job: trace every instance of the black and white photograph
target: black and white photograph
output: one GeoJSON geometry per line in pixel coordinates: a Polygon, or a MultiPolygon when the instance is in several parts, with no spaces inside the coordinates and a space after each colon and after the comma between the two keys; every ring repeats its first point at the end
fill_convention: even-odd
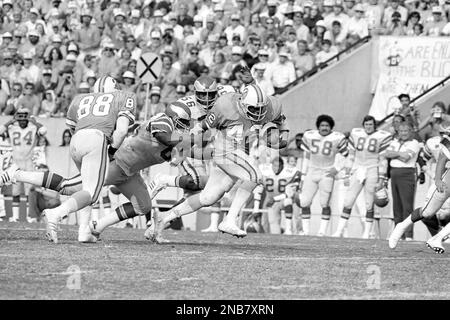
{"type": "Polygon", "coordinates": [[[145,309],[164,313],[169,318],[232,318],[287,319],[289,311],[304,317],[303,300],[449,300],[450,217],[450,0],[0,0],[0,300],[154,300],[145,309]]]}

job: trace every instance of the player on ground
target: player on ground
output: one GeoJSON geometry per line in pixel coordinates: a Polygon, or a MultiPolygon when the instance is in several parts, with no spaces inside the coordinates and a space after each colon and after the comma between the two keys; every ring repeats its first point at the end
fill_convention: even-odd
{"type": "MultiPolygon", "coordinates": [[[[170,104],[166,110],[166,114],[158,114],[138,127],[132,136],[127,137],[114,155],[114,160],[110,162],[104,185],[115,185],[130,202],[121,205],[115,209],[116,214],[106,216],[99,220],[90,222],[90,231],[97,239],[106,227],[138,215],[144,215],[151,212],[151,200],[144,181],[139,172],[147,167],[171,160],[171,154],[174,148],[179,142],[179,133],[186,132],[190,126],[190,110],[181,106],[170,104]]],[[[59,192],[65,195],[70,195],[80,190],[82,186],[82,180],[79,174],[74,177],[66,179],[54,173],[46,172],[28,172],[11,168],[1,174],[0,178],[8,178],[7,182],[13,182],[20,181],[48,188],[59,192]]],[[[187,189],[198,190],[199,188],[190,176],[180,177],[180,186],[187,189]]]]}
{"type": "Polygon", "coordinates": [[[70,214],[93,204],[97,201],[100,192],[105,180],[108,164],[108,155],[113,155],[121,145],[128,131],[128,126],[134,122],[136,106],[136,97],[132,93],[120,91],[119,85],[113,77],[105,76],[98,79],[94,85],[94,93],[84,94],[76,96],[69,107],[66,123],[74,133],[70,145],[70,154],[81,174],[82,190],[76,192],[59,206],[53,209],[44,210],[43,215],[46,219],[47,231],[46,235],[50,241],[57,243],[57,225],[60,220],[70,214]]]}
{"type": "MultiPolygon", "coordinates": [[[[25,108],[20,108],[15,114],[12,120],[1,126],[0,127],[0,134],[6,134],[12,147],[12,159],[14,164],[25,170],[35,170],[35,164],[33,160],[34,150],[40,137],[45,135],[47,130],[43,125],[37,122],[35,118],[30,116],[29,110],[25,108]]],[[[19,217],[19,211],[20,203],[24,203],[26,206],[28,216],[28,197],[30,189],[30,186],[22,184],[17,184],[12,186],[12,208],[13,214],[12,221],[18,221],[19,217]]]]}
{"type": "MultiPolygon", "coordinates": [[[[268,208],[267,216],[269,225],[269,232],[273,234],[281,234],[281,214],[284,213],[286,224],[284,228],[284,234],[291,235],[292,231],[293,201],[294,194],[290,192],[289,196],[286,196],[286,190],[288,186],[295,182],[292,180],[300,176],[300,172],[295,166],[295,164],[290,166],[284,165],[284,160],[280,157],[274,158],[271,164],[264,164],[260,166],[260,168],[263,178],[263,185],[259,185],[254,191],[255,207],[259,208],[259,201],[261,201],[263,192],[265,189],[265,203],[264,207],[268,208]]],[[[289,157],[296,159],[295,157],[289,157]]]]}
{"type": "Polygon", "coordinates": [[[304,180],[302,184],[300,200],[302,211],[302,223],[304,234],[309,236],[311,211],[310,207],[317,191],[319,190],[320,202],[322,209],[322,217],[320,227],[318,232],[318,236],[324,236],[331,216],[331,210],[329,203],[334,184],[335,176],[343,167],[342,162],[337,155],[338,153],[345,157],[348,155],[347,140],[343,133],[332,131],[334,127],[335,123],[332,117],[328,115],[320,115],[316,121],[317,130],[309,130],[304,133],[302,141],[302,149],[305,151],[302,166],[302,177],[304,180]]]}
{"type": "MultiPolygon", "coordinates": [[[[396,248],[398,242],[407,229],[415,223],[425,218],[429,219],[437,214],[443,207],[443,206],[450,196],[450,176],[449,172],[450,168],[449,164],[450,154],[450,139],[449,132],[444,133],[440,142],[440,150],[437,161],[434,181],[434,185],[430,187],[426,201],[423,207],[415,209],[408,218],[396,225],[389,238],[389,247],[392,249],[396,248]]],[[[448,223],[443,229],[426,242],[428,247],[439,253],[443,253],[445,250],[442,244],[442,242],[450,228],[448,223]]]]}
{"type": "Polygon", "coordinates": [[[248,149],[250,136],[255,134],[257,130],[268,135],[266,143],[275,148],[284,147],[287,143],[287,139],[282,132],[288,132],[284,127],[284,116],[281,111],[281,103],[275,98],[269,97],[262,91],[258,85],[251,84],[244,88],[242,94],[232,93],[223,95],[218,99],[201,124],[203,131],[217,129],[213,145],[214,147],[213,160],[216,166],[212,171],[205,187],[200,193],[182,200],[180,204],[166,213],[162,218],[156,221],[154,240],[159,243],[161,232],[169,222],[177,218],[213,204],[220,200],[225,193],[232,188],[235,183],[239,184],[228,214],[218,226],[219,231],[240,237],[246,236],[246,232],[240,229],[235,223],[238,215],[251,196],[253,190],[261,181],[261,173],[254,162],[248,155],[248,149]]]}
{"type": "Polygon", "coordinates": [[[332,235],[335,237],[341,237],[349,219],[351,214],[352,208],[355,203],[360,192],[364,189],[366,209],[366,219],[362,238],[368,239],[370,231],[372,227],[374,216],[374,195],[377,188],[381,188],[387,181],[386,175],[387,169],[387,162],[385,158],[380,155],[389,145],[392,139],[392,135],[388,132],[376,129],[376,119],[370,115],[363,118],[363,128],[357,128],[353,129],[348,140],[349,154],[347,158],[345,169],[345,175],[350,178],[348,191],[346,193],[344,203],[344,207],[336,232],[332,235]]]}

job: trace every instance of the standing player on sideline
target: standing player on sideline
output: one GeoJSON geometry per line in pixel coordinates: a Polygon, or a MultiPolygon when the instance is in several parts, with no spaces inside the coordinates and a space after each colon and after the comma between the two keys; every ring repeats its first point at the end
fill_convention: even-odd
{"type": "Polygon", "coordinates": [[[368,239],[373,222],[374,216],[374,197],[376,190],[382,187],[387,181],[386,175],[387,169],[387,160],[380,155],[389,145],[392,139],[392,135],[388,132],[376,129],[376,119],[370,115],[363,118],[363,128],[354,128],[352,131],[348,140],[349,153],[346,163],[345,170],[346,180],[350,176],[349,188],[345,196],[343,212],[339,221],[337,229],[332,237],[341,237],[349,219],[354,204],[363,188],[365,197],[366,209],[366,221],[362,238],[368,239]]]}
{"type": "MultiPolygon", "coordinates": [[[[24,108],[20,108],[15,114],[12,120],[1,126],[0,127],[0,134],[6,134],[9,138],[12,149],[12,159],[14,164],[25,170],[35,170],[35,165],[33,160],[34,150],[40,137],[45,135],[47,131],[46,127],[36,121],[34,117],[31,117],[28,109],[24,108]]],[[[12,208],[13,214],[12,221],[18,221],[19,217],[19,211],[20,203],[25,203],[26,205],[28,216],[28,198],[30,187],[23,184],[17,184],[12,186],[12,197],[13,195],[12,208]]]]}
{"type": "Polygon", "coordinates": [[[264,164],[260,166],[260,168],[263,178],[264,184],[260,185],[254,190],[255,208],[259,208],[259,202],[262,198],[262,194],[265,189],[265,205],[268,209],[267,217],[268,219],[270,234],[281,234],[281,214],[284,213],[286,224],[284,230],[284,234],[291,235],[292,231],[293,199],[293,193],[290,197],[286,195],[286,187],[292,183],[294,178],[299,175],[299,171],[295,166],[285,166],[282,157],[277,158],[273,159],[271,164],[264,164]]]}
{"type": "Polygon", "coordinates": [[[128,131],[128,126],[134,122],[136,107],[136,98],[134,93],[120,91],[120,87],[114,78],[107,76],[103,76],[97,80],[94,86],[94,93],[84,94],[76,96],[69,107],[66,123],[74,133],[71,140],[70,149],[71,156],[80,172],[82,181],[82,190],[76,192],[59,206],[53,209],[44,210],[43,215],[46,220],[48,241],[58,242],[56,229],[58,222],[69,214],[94,204],[97,200],[105,180],[108,164],[108,155],[112,157],[122,143],[128,131]]]}
{"type": "Polygon", "coordinates": [[[235,183],[239,184],[228,214],[218,226],[219,231],[240,237],[246,236],[246,232],[240,229],[236,224],[237,217],[251,196],[253,190],[261,181],[261,173],[246,152],[249,137],[258,130],[268,135],[267,142],[269,146],[276,148],[285,147],[287,140],[283,133],[287,131],[284,127],[284,116],[281,111],[281,103],[275,98],[269,97],[262,91],[258,85],[250,84],[244,88],[242,94],[232,93],[223,95],[218,99],[201,124],[202,130],[218,129],[213,144],[214,148],[213,159],[217,166],[212,170],[205,188],[199,193],[185,199],[177,206],[165,213],[163,218],[155,220],[154,241],[158,242],[162,241],[161,232],[169,222],[177,218],[216,203],[235,183]]]}
{"type": "Polygon", "coordinates": [[[302,210],[302,223],[304,234],[309,236],[311,211],[310,207],[317,190],[319,190],[320,202],[322,209],[322,217],[320,227],[318,232],[318,236],[324,236],[331,216],[331,210],[329,203],[333,189],[336,174],[342,169],[342,161],[337,156],[338,153],[345,157],[348,155],[347,140],[343,133],[332,131],[334,127],[335,123],[332,117],[328,115],[320,115],[316,121],[317,130],[309,130],[304,133],[302,141],[302,148],[304,151],[304,157],[302,165],[302,178],[304,178],[301,189],[300,203],[302,210]]]}
{"type": "MultiPolygon", "coordinates": [[[[434,181],[435,183],[430,187],[426,201],[424,206],[416,209],[403,221],[397,224],[394,229],[389,238],[389,247],[392,249],[396,248],[398,242],[409,227],[418,221],[425,219],[429,220],[436,215],[443,209],[444,216],[440,216],[440,219],[449,217],[444,215],[449,213],[443,207],[450,197],[450,176],[449,172],[450,148],[450,140],[449,131],[443,134],[440,144],[440,150],[437,161],[434,181]]],[[[426,243],[428,247],[438,253],[443,253],[445,250],[442,244],[442,242],[450,231],[450,222],[445,227],[430,239],[426,243]]]]}

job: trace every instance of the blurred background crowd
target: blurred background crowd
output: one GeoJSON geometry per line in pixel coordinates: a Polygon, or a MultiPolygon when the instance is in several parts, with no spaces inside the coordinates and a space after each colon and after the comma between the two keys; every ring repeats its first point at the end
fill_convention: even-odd
{"type": "Polygon", "coordinates": [[[442,1],[388,0],[325,0],[321,1],[269,0],[260,1],[248,0],[155,1],[147,0],[2,0],[0,14],[0,110],[3,115],[13,114],[20,106],[28,108],[34,115],[46,117],[53,116],[64,116],[70,102],[75,94],[90,91],[97,77],[108,74],[120,79],[125,88],[138,93],[139,111],[143,109],[146,89],[140,82],[136,70],[137,61],[142,53],[153,52],[161,57],[163,64],[162,76],[152,85],[149,115],[160,112],[166,103],[191,92],[193,81],[200,75],[210,74],[221,83],[240,88],[239,66],[247,64],[258,82],[269,95],[279,93],[294,80],[370,35],[421,35],[437,36],[449,34],[448,16],[450,5],[442,1]]]}

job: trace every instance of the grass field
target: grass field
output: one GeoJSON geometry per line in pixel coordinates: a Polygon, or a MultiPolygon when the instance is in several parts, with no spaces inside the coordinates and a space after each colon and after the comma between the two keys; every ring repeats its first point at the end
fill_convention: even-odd
{"type": "Polygon", "coordinates": [[[206,234],[184,231],[166,231],[170,244],[154,245],[143,238],[143,230],[131,229],[108,229],[103,236],[103,241],[96,244],[80,244],[76,241],[77,229],[72,226],[63,226],[59,233],[60,243],[56,245],[44,240],[44,224],[22,224],[1,222],[0,227],[0,299],[241,299],[450,299],[450,283],[448,279],[448,269],[450,265],[450,252],[438,256],[419,242],[402,242],[395,251],[389,249],[385,240],[367,240],[249,234],[244,240],[221,234],[206,234]],[[79,274],[70,271],[79,270],[79,274]]]}

